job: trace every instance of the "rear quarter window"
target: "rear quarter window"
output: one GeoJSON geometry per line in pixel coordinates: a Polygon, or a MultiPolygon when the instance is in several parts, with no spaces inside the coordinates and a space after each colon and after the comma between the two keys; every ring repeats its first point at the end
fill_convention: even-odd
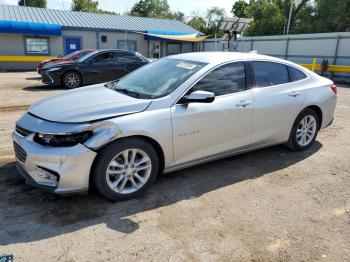
{"type": "Polygon", "coordinates": [[[304,73],[300,70],[296,68],[289,66],[288,67],[290,78],[290,82],[293,82],[301,80],[307,78],[306,74],[304,73]]]}

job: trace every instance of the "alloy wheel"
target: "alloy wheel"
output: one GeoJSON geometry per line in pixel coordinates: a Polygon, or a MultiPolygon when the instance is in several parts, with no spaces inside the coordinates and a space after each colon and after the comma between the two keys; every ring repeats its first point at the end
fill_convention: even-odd
{"type": "Polygon", "coordinates": [[[117,193],[122,194],[129,194],[135,192],[144,186],[148,180],[151,174],[152,168],[151,160],[147,153],[142,150],[138,149],[127,149],[117,154],[113,159],[112,159],[107,167],[106,173],[106,177],[107,183],[110,188],[117,193]]]}
{"type": "Polygon", "coordinates": [[[65,87],[66,85],[69,88],[75,88],[79,87],[80,83],[80,79],[79,75],[76,74],[76,73],[70,72],[72,73],[67,73],[64,78],[65,87]]]}
{"type": "Polygon", "coordinates": [[[299,145],[304,147],[305,146],[309,145],[313,140],[315,136],[317,128],[317,123],[315,117],[311,115],[306,115],[299,123],[296,132],[296,140],[299,145]]]}

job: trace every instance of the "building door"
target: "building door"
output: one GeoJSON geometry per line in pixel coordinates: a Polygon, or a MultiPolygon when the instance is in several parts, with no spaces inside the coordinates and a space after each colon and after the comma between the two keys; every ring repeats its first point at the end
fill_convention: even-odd
{"type": "Polygon", "coordinates": [[[160,52],[160,42],[158,41],[150,41],[150,51],[149,49],[150,58],[154,58],[157,59],[161,57],[160,52]]]}
{"type": "Polygon", "coordinates": [[[66,37],[64,41],[65,41],[65,55],[72,53],[81,49],[81,39],[77,37],[66,37]]]}

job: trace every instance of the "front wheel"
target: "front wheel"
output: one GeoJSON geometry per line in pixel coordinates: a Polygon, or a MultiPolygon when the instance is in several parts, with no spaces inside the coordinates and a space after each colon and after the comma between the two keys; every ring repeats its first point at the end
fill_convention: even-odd
{"type": "Polygon", "coordinates": [[[63,83],[62,83],[65,88],[72,89],[76,88],[81,86],[82,82],[80,75],[76,72],[71,71],[64,74],[62,80],[63,83]]]}
{"type": "Polygon", "coordinates": [[[291,131],[289,139],[286,145],[291,149],[299,151],[304,150],[310,147],[313,143],[317,136],[320,124],[319,123],[319,118],[316,112],[310,108],[306,108],[299,114],[294,123],[291,131]]]}
{"type": "Polygon", "coordinates": [[[154,181],[158,173],[159,167],[159,161],[157,153],[153,146],[148,143],[144,140],[139,138],[131,138],[118,140],[109,145],[98,154],[93,171],[93,181],[95,186],[101,195],[112,201],[129,199],[137,197],[144,193],[154,181]]]}

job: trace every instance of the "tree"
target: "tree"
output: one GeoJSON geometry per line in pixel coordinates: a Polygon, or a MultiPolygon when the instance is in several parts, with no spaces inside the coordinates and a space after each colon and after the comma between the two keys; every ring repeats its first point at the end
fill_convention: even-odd
{"type": "Polygon", "coordinates": [[[96,12],[98,9],[98,1],[90,0],[74,0],[72,1],[71,10],[73,11],[90,12],[96,12]]]}
{"type": "Polygon", "coordinates": [[[19,6],[26,6],[42,8],[46,8],[47,4],[46,0],[19,0],[18,3],[19,6]]]}
{"type": "Polygon", "coordinates": [[[207,9],[206,17],[206,27],[204,31],[202,32],[205,33],[207,35],[212,35],[217,34],[218,38],[219,37],[223,34],[222,33],[220,30],[221,23],[222,23],[225,17],[225,10],[222,8],[217,7],[213,7],[209,9],[207,9]]]}
{"type": "Polygon", "coordinates": [[[96,1],[92,0],[74,0],[72,1],[71,10],[74,11],[89,12],[100,13],[111,14],[115,14],[115,12],[111,11],[103,10],[98,8],[99,3],[98,2],[97,0],[96,1]]]}
{"type": "MultiPolygon", "coordinates": [[[[289,15],[290,5],[292,0],[252,0],[248,3],[242,0],[239,0],[233,5],[232,12],[235,16],[242,17],[253,18],[253,20],[244,34],[250,36],[283,34],[285,32],[289,15]]],[[[314,0],[301,0],[297,1],[293,1],[290,29],[290,33],[308,33],[315,30],[315,13],[314,0]]],[[[318,1],[327,1],[325,0],[315,0],[318,1]]],[[[339,0],[342,1],[349,1],[347,0],[339,0]]],[[[333,2],[340,1],[338,0],[333,2]]]]}
{"type": "Polygon", "coordinates": [[[170,14],[170,8],[168,3],[167,0],[139,0],[132,8],[130,14],[130,15],[135,16],[145,17],[162,18],[168,18],[170,14]]]}
{"type": "Polygon", "coordinates": [[[316,0],[315,21],[316,19],[315,25],[317,32],[333,32],[350,31],[350,0],[316,0]]]}
{"type": "Polygon", "coordinates": [[[167,18],[170,19],[171,19],[183,22],[184,23],[185,23],[187,18],[186,17],[184,13],[180,11],[175,11],[177,12],[170,12],[167,18]]]}
{"type": "Polygon", "coordinates": [[[247,12],[247,8],[249,4],[245,1],[243,0],[239,0],[235,2],[232,8],[232,11],[231,11],[235,17],[243,18],[247,18],[248,16],[247,12]]]}
{"type": "Polygon", "coordinates": [[[247,12],[254,20],[250,23],[248,29],[243,33],[247,36],[270,35],[283,34],[284,27],[286,19],[284,15],[283,10],[277,5],[276,1],[264,0],[259,0],[255,1],[251,1],[247,8],[247,12]]]}
{"type": "Polygon", "coordinates": [[[205,18],[201,17],[201,16],[194,12],[193,14],[192,12],[192,16],[188,23],[188,25],[197,30],[201,32],[207,31],[206,30],[206,22],[205,18]]]}

